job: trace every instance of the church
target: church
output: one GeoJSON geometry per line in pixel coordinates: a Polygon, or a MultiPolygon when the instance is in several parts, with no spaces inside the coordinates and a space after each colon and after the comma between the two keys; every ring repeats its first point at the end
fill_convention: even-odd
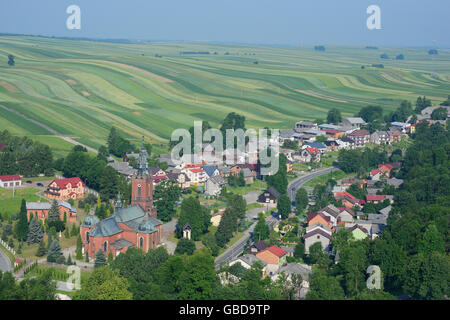
{"type": "Polygon", "coordinates": [[[114,214],[101,221],[94,215],[90,215],[86,217],[80,227],[83,255],[87,252],[90,258],[95,258],[96,253],[101,249],[108,256],[110,251],[115,258],[119,253],[124,252],[130,247],[137,247],[148,253],[148,249],[156,248],[161,245],[162,222],[156,218],[158,213],[153,205],[153,178],[148,169],[148,155],[143,142],[139,157],[139,167],[136,175],[132,180],[131,206],[126,208],[122,208],[122,203],[119,195],[115,207],[114,214]]]}

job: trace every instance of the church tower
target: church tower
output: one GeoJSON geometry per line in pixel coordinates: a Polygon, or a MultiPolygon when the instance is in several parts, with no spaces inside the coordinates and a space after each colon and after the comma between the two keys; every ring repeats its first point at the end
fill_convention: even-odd
{"type": "Polygon", "coordinates": [[[153,180],[152,176],[148,173],[148,158],[149,156],[146,149],[144,145],[144,136],[142,139],[142,145],[139,156],[139,166],[137,174],[132,180],[131,206],[139,205],[146,212],[150,215],[156,218],[156,210],[153,206],[153,180]]]}

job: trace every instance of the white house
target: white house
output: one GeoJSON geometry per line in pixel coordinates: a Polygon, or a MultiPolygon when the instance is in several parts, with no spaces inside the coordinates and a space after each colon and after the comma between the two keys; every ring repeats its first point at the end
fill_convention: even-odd
{"type": "Polygon", "coordinates": [[[20,176],[21,175],[6,175],[4,176],[0,176],[0,187],[7,188],[20,187],[22,184],[22,180],[20,176]]]}

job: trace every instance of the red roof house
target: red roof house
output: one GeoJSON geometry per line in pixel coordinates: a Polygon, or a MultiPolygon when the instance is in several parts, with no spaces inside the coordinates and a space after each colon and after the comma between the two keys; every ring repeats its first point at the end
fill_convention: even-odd
{"type": "Polygon", "coordinates": [[[6,175],[4,176],[0,176],[0,187],[9,188],[11,188],[17,186],[21,186],[22,183],[20,175],[6,175]]]}

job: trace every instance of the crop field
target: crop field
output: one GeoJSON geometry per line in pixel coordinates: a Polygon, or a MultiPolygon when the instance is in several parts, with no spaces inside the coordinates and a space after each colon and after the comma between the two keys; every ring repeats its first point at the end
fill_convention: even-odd
{"type": "Polygon", "coordinates": [[[29,119],[32,119],[75,140],[95,148],[105,143],[110,127],[114,125],[127,137],[137,143],[143,134],[148,142],[160,144],[167,142],[174,128],[188,128],[197,120],[205,120],[215,127],[229,112],[237,112],[245,116],[247,128],[292,128],[295,122],[304,119],[325,118],[329,109],[338,108],[344,116],[351,116],[363,106],[373,104],[382,106],[386,112],[392,111],[405,99],[414,102],[419,95],[426,95],[434,104],[445,100],[450,93],[450,50],[440,50],[438,55],[429,56],[426,49],[392,48],[367,49],[363,47],[327,47],[325,52],[317,52],[311,47],[278,47],[197,43],[151,42],[133,44],[67,40],[35,37],[1,36],[0,41],[0,130],[5,128],[18,135],[27,135],[48,143],[60,154],[66,153],[72,146],[29,119]],[[7,65],[7,54],[14,54],[16,64],[13,68],[7,65]],[[391,59],[380,59],[381,53],[387,53],[391,59]],[[399,54],[404,54],[405,60],[392,59],[399,54]],[[368,67],[373,64],[383,64],[384,68],[368,67]],[[211,54],[192,54],[206,51],[211,54]]]}

